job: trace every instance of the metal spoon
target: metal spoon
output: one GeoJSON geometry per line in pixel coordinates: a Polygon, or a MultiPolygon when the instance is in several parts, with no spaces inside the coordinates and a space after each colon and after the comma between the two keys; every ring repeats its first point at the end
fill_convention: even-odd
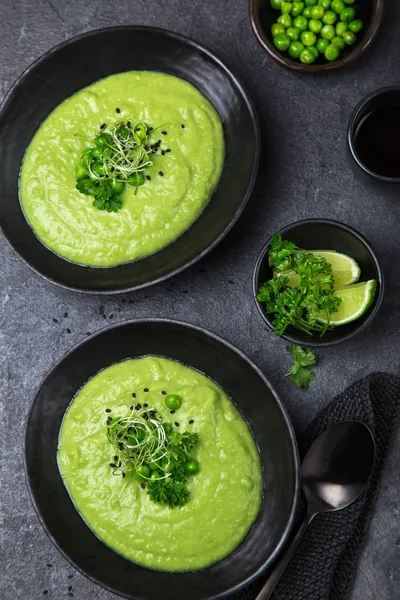
{"type": "Polygon", "coordinates": [[[336,424],[329,428],[316,439],[305,456],[301,469],[302,488],[306,498],[308,506],[306,515],[296,535],[275,565],[266,583],[255,600],[268,600],[271,596],[308,526],[316,515],[324,512],[335,511],[345,508],[355,501],[365,487],[373,468],[375,456],[375,443],[369,428],[360,422],[354,421],[345,421],[336,424]]]}

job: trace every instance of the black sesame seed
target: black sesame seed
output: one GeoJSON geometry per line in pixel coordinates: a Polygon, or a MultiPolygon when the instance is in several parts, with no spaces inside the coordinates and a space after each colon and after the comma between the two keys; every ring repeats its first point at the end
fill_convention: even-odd
{"type": "Polygon", "coordinates": [[[43,590],[43,595],[47,595],[48,594],[48,590],[43,590]]]}
{"type": "Polygon", "coordinates": [[[145,408],[147,408],[149,405],[146,403],[144,403],[143,406],[145,408]]]}
{"type": "Polygon", "coordinates": [[[116,108],[116,112],[118,115],[121,111],[119,108],[116,108]]]}
{"type": "Polygon", "coordinates": [[[70,334],[71,332],[70,328],[67,328],[66,331],[67,334],[70,334]]]}
{"type": "Polygon", "coordinates": [[[146,175],[146,180],[150,181],[151,179],[152,178],[148,175],[146,175]]]}
{"type": "Polygon", "coordinates": [[[165,151],[165,153],[167,153],[171,152],[171,149],[169,148],[168,147],[165,151]]]}
{"type": "Polygon", "coordinates": [[[152,411],[150,411],[150,415],[153,419],[156,415],[156,411],[154,410],[152,411]]]}
{"type": "Polygon", "coordinates": [[[164,173],[161,171],[159,171],[159,175],[162,176],[164,176],[164,173]]]}
{"type": "Polygon", "coordinates": [[[179,427],[179,424],[180,423],[176,422],[174,423],[176,427],[179,427]]]}
{"type": "Polygon", "coordinates": [[[109,466],[112,468],[117,468],[117,465],[114,463],[109,463],[109,466]]]}
{"type": "Polygon", "coordinates": [[[149,392],[149,389],[148,388],[144,388],[143,391],[145,392],[149,392]]]}
{"type": "Polygon", "coordinates": [[[167,395],[167,392],[165,391],[161,391],[162,396],[163,395],[167,395]]]}
{"type": "Polygon", "coordinates": [[[58,319],[54,318],[52,319],[54,323],[58,323],[58,319]]]}
{"type": "Polygon", "coordinates": [[[143,418],[146,420],[148,420],[149,417],[147,413],[143,413],[143,418]]]}
{"type": "Polygon", "coordinates": [[[129,120],[127,123],[127,127],[130,128],[131,127],[131,123],[129,120]]]}
{"type": "Polygon", "coordinates": [[[111,413],[112,412],[111,409],[107,408],[105,410],[106,413],[111,413]]]}
{"type": "Polygon", "coordinates": [[[174,414],[175,412],[174,408],[173,410],[172,408],[170,411],[170,414],[174,414]]]}
{"type": "Polygon", "coordinates": [[[153,129],[153,127],[149,127],[148,130],[148,132],[151,132],[153,129]]]}
{"type": "Polygon", "coordinates": [[[111,319],[113,319],[114,315],[112,314],[110,314],[108,318],[111,319]]]}
{"type": "Polygon", "coordinates": [[[135,398],[136,398],[136,393],[132,393],[132,397],[135,398]]]}
{"type": "Polygon", "coordinates": [[[121,441],[118,445],[120,450],[123,450],[124,448],[123,442],[122,444],[121,441]]]}
{"type": "Polygon", "coordinates": [[[165,130],[160,133],[163,135],[167,135],[167,130],[166,132],[165,130]]]}
{"type": "Polygon", "coordinates": [[[229,280],[228,282],[231,286],[232,284],[233,286],[234,282],[233,280],[229,280]]]}
{"type": "Polygon", "coordinates": [[[124,471],[122,474],[122,478],[125,478],[125,474],[124,471]]]}
{"type": "Polygon", "coordinates": [[[185,125],[183,124],[181,124],[181,128],[184,129],[185,127],[185,125]]]}
{"type": "Polygon", "coordinates": [[[161,155],[165,155],[165,151],[163,149],[161,152],[161,155]]]}
{"type": "Polygon", "coordinates": [[[140,487],[143,489],[145,489],[145,484],[143,483],[139,485],[141,486],[140,487]]]}
{"type": "Polygon", "coordinates": [[[114,461],[117,461],[118,459],[118,455],[115,455],[114,457],[114,461]]]}
{"type": "Polygon", "coordinates": [[[53,566],[51,563],[47,563],[46,566],[50,568],[53,566]]]}
{"type": "Polygon", "coordinates": [[[134,407],[132,404],[130,407],[131,412],[133,409],[134,411],[134,407]]]}
{"type": "Polygon", "coordinates": [[[72,579],[73,577],[73,575],[71,574],[67,576],[69,577],[67,578],[72,579]]]}
{"type": "Polygon", "coordinates": [[[67,318],[68,316],[68,312],[65,312],[64,314],[64,318],[67,318]]]}
{"type": "Polygon", "coordinates": [[[100,129],[104,129],[106,127],[106,123],[103,123],[100,127],[100,129]]]}
{"type": "Polygon", "coordinates": [[[103,319],[107,319],[107,316],[104,314],[102,315],[103,319]]]}
{"type": "Polygon", "coordinates": [[[68,592],[70,592],[72,590],[72,586],[69,586],[68,588],[68,592]]]}
{"type": "Polygon", "coordinates": [[[142,408],[142,406],[139,402],[138,404],[137,407],[138,405],[138,410],[142,408]]]}
{"type": "Polygon", "coordinates": [[[189,424],[193,424],[194,422],[193,418],[192,420],[191,418],[189,421],[189,424]]]}
{"type": "Polygon", "coordinates": [[[91,335],[91,332],[85,332],[87,333],[84,335],[89,336],[91,335]]]}
{"type": "Polygon", "coordinates": [[[135,407],[135,410],[139,410],[141,407],[140,403],[139,405],[138,403],[135,407]]]}

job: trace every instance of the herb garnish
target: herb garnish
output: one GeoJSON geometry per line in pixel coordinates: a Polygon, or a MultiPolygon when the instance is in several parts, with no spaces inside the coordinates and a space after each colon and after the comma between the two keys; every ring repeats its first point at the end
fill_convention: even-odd
{"type": "Polygon", "coordinates": [[[273,269],[273,278],[263,284],[260,288],[256,298],[260,302],[266,303],[266,312],[276,314],[273,321],[274,331],[277,335],[282,335],[290,324],[308,334],[318,333],[322,336],[329,328],[330,318],[338,310],[341,300],[334,292],[334,281],[332,273],[332,266],[323,258],[298,248],[294,243],[282,239],[281,234],[275,234],[272,239],[269,251],[269,264],[273,269]],[[297,276],[298,283],[295,288],[289,285],[291,275],[297,276]],[[319,321],[322,316],[325,322],[319,321]]]}
{"type": "Polygon", "coordinates": [[[113,458],[110,464],[114,474],[124,477],[130,471],[141,484],[141,488],[145,489],[151,500],[156,503],[165,504],[171,508],[185,505],[188,501],[190,493],[187,484],[190,477],[199,471],[199,464],[189,456],[198,441],[198,434],[191,432],[176,432],[170,423],[163,423],[155,408],[138,406],[129,408],[130,414],[107,419],[107,437],[113,448],[113,458]]]}
{"type": "Polygon", "coordinates": [[[80,193],[94,197],[93,205],[100,210],[105,210],[109,212],[117,212],[122,206],[120,195],[124,189],[126,184],[135,187],[135,195],[140,186],[144,184],[146,179],[144,173],[153,163],[151,156],[157,152],[161,141],[159,140],[152,144],[149,139],[153,130],[145,122],[141,121],[134,123],[130,120],[117,122],[109,132],[105,123],[100,126],[101,132],[94,138],[94,147],[85,149],[75,171],[77,181],[76,188],[80,193]]]}
{"type": "Polygon", "coordinates": [[[291,381],[299,388],[308,388],[310,382],[314,380],[315,374],[306,367],[316,364],[317,360],[317,353],[312,349],[308,348],[304,348],[296,344],[287,345],[287,350],[292,354],[295,360],[287,376],[290,376],[291,381]]]}

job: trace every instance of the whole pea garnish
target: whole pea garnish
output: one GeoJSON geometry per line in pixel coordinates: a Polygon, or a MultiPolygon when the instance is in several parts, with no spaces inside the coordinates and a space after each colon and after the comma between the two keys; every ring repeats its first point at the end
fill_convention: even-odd
{"type": "Polygon", "coordinates": [[[279,10],[281,9],[281,5],[283,1],[284,0],[270,0],[271,7],[274,9],[279,10]]]}
{"type": "Polygon", "coordinates": [[[156,470],[154,470],[151,472],[150,479],[152,480],[156,480],[161,479],[161,475],[160,471],[156,470]]]}
{"type": "Polygon", "coordinates": [[[135,473],[135,477],[137,480],[142,482],[146,480],[146,478],[149,478],[151,474],[151,471],[149,467],[149,466],[145,465],[145,464],[138,467],[135,473]]]}
{"type": "Polygon", "coordinates": [[[323,22],[328,25],[332,25],[335,24],[338,18],[336,14],[333,11],[327,10],[324,15],[322,19],[323,22]]]}
{"type": "Polygon", "coordinates": [[[292,17],[288,14],[282,14],[277,20],[277,22],[281,24],[286,28],[291,27],[292,25],[292,17]]]}
{"type": "Polygon", "coordinates": [[[364,25],[362,20],[358,19],[350,22],[348,25],[349,30],[354,33],[357,33],[361,31],[364,25]]]}
{"type": "Polygon", "coordinates": [[[356,37],[354,33],[350,31],[345,31],[343,35],[343,39],[344,41],[347,45],[351,45],[356,41],[356,37]]]}
{"type": "Polygon", "coordinates": [[[290,45],[290,39],[286,34],[282,34],[273,38],[273,42],[275,46],[278,50],[283,51],[287,50],[290,45]]]}
{"type": "Polygon", "coordinates": [[[331,4],[331,0],[319,0],[318,3],[320,5],[326,10],[330,8],[331,4]]]}
{"type": "Polygon", "coordinates": [[[308,20],[305,16],[301,15],[301,16],[296,17],[293,22],[293,25],[299,29],[300,31],[304,31],[307,30],[308,24],[308,20]]]}
{"type": "Polygon", "coordinates": [[[335,37],[335,30],[333,26],[331,25],[326,25],[322,28],[321,33],[321,37],[330,41],[335,37]]]}
{"type": "Polygon", "coordinates": [[[336,24],[336,28],[335,30],[337,35],[339,36],[343,36],[343,33],[348,29],[348,25],[340,21],[336,24]]]}
{"type": "Polygon", "coordinates": [[[356,14],[354,8],[350,7],[346,7],[340,14],[340,18],[342,22],[347,23],[347,24],[355,19],[356,14]]]}
{"type": "Polygon", "coordinates": [[[312,18],[311,17],[312,6],[306,6],[303,12],[303,16],[304,16],[308,19],[312,18]]]}
{"type": "Polygon", "coordinates": [[[114,180],[116,179],[111,179],[109,182],[109,184],[111,188],[115,194],[121,194],[125,187],[125,185],[122,181],[114,180]]]}
{"type": "Polygon", "coordinates": [[[308,24],[309,30],[316,34],[320,33],[320,32],[322,29],[323,25],[321,21],[321,20],[314,19],[310,19],[309,23],[308,24]]]}
{"type": "Polygon", "coordinates": [[[286,30],[286,34],[290,39],[291,41],[295,41],[299,40],[300,36],[300,32],[299,28],[295,27],[291,27],[286,30]]]}
{"type": "Polygon", "coordinates": [[[192,459],[191,459],[187,461],[184,466],[185,470],[191,475],[197,474],[199,471],[199,464],[196,460],[192,459]]]}
{"type": "Polygon", "coordinates": [[[306,46],[314,46],[316,42],[316,36],[313,32],[309,31],[303,31],[301,35],[301,39],[302,43],[306,46]]]}
{"type": "Polygon", "coordinates": [[[312,64],[316,60],[314,52],[308,48],[305,48],[300,55],[300,61],[304,64],[312,64]]]}
{"type": "Polygon", "coordinates": [[[311,15],[312,19],[322,19],[323,15],[324,17],[325,10],[322,6],[318,5],[315,6],[311,8],[311,15]]]}
{"type": "Polygon", "coordinates": [[[305,0],[305,5],[309,7],[312,7],[316,5],[317,4],[317,0],[305,0]]]}
{"type": "Polygon", "coordinates": [[[102,162],[98,161],[91,167],[92,172],[94,173],[98,176],[104,176],[105,172],[104,165],[102,162]]]}
{"type": "Polygon", "coordinates": [[[290,45],[288,51],[289,49],[289,54],[294,58],[299,58],[301,53],[304,49],[305,48],[304,44],[300,41],[293,41],[290,45]]]}
{"type": "Polygon", "coordinates": [[[286,28],[280,23],[274,23],[271,27],[271,32],[273,37],[277,36],[278,35],[285,34],[286,32],[286,28]]]}
{"type": "Polygon", "coordinates": [[[331,10],[335,12],[335,13],[339,15],[345,8],[346,5],[345,4],[343,0],[333,0],[331,4],[331,10]]]}
{"type": "Polygon", "coordinates": [[[336,36],[331,40],[331,44],[336,46],[341,50],[343,50],[345,47],[345,43],[342,37],[340,36],[336,36]]]}
{"type": "Polygon", "coordinates": [[[75,168],[75,175],[76,179],[80,179],[86,177],[87,177],[88,174],[87,165],[81,162],[82,163],[78,163],[75,168]]]}
{"type": "Polygon", "coordinates": [[[177,410],[181,407],[182,403],[182,397],[176,394],[170,394],[165,397],[164,401],[166,406],[169,410],[177,410]]]}
{"type": "Polygon", "coordinates": [[[314,53],[315,59],[317,59],[319,55],[319,52],[316,46],[311,46],[307,48],[314,53]]]}
{"type": "Polygon", "coordinates": [[[282,14],[290,14],[292,10],[293,4],[292,6],[292,2],[288,2],[284,1],[281,5],[281,10],[282,14]]]}
{"type": "Polygon", "coordinates": [[[319,38],[317,41],[316,47],[321,54],[324,54],[326,49],[329,45],[329,41],[328,40],[323,38],[319,38]]]}
{"type": "Polygon", "coordinates": [[[294,17],[301,15],[304,9],[304,2],[293,2],[292,15],[294,17]]]}
{"type": "Polygon", "coordinates": [[[340,48],[336,45],[330,44],[326,49],[324,54],[326,59],[331,62],[336,60],[339,56],[340,52],[340,48]]]}

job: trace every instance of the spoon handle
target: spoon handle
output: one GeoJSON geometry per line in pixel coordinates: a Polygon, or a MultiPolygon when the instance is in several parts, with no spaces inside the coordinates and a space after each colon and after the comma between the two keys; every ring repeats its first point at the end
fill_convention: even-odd
{"type": "Polygon", "coordinates": [[[295,536],[289,545],[284,550],[282,554],[275,564],[267,581],[257,596],[255,600],[266,600],[270,599],[277,585],[287,566],[295,551],[307,528],[314,516],[307,514],[295,536]]]}

